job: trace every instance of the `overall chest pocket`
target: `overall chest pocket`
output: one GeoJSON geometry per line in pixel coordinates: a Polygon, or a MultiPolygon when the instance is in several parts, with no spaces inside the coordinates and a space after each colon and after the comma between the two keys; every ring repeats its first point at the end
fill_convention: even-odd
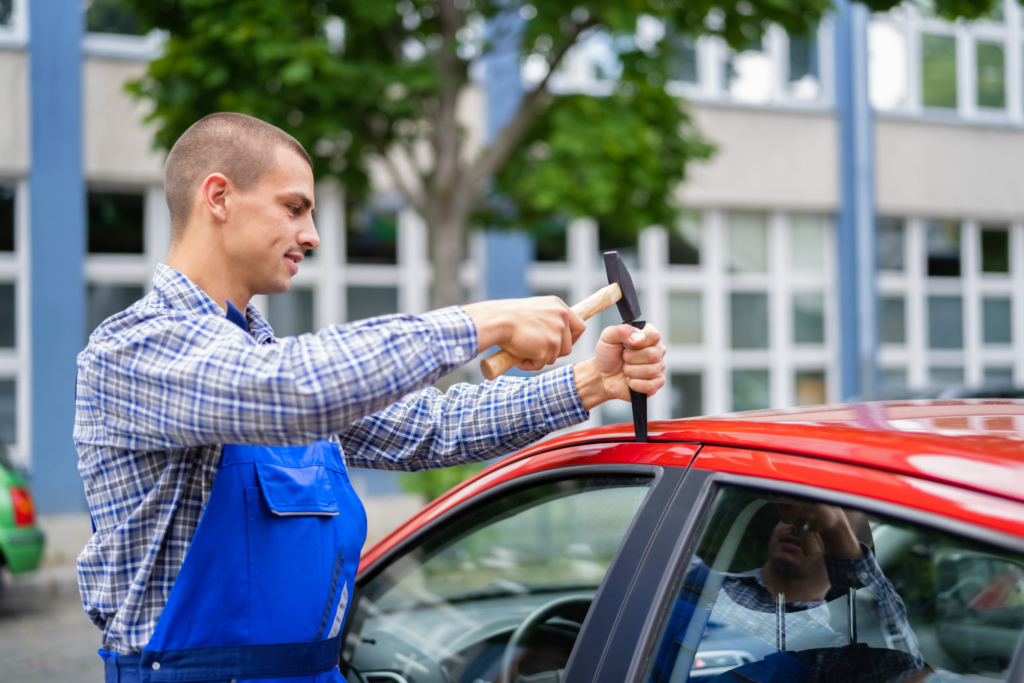
{"type": "Polygon", "coordinates": [[[332,591],[332,577],[340,540],[335,529],[339,508],[327,471],[322,465],[292,468],[256,462],[255,466],[259,486],[245,489],[251,600],[251,635],[253,644],[276,642],[300,642],[312,640],[321,621],[325,603],[332,591]]]}

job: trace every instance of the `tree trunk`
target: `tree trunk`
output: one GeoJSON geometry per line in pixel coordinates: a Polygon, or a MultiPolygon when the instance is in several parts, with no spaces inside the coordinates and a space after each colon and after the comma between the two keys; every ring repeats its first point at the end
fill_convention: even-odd
{"type": "Polygon", "coordinates": [[[464,247],[466,228],[466,221],[455,217],[450,217],[445,220],[432,221],[427,218],[428,236],[430,243],[430,255],[433,268],[433,279],[431,295],[431,308],[435,309],[465,303],[467,298],[459,280],[459,271],[464,258],[464,247]]]}

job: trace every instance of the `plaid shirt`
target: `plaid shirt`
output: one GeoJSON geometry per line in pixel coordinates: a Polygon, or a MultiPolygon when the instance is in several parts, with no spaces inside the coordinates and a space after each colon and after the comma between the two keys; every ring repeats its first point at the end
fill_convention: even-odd
{"type": "Polygon", "coordinates": [[[415,316],[386,316],[279,340],[252,304],[246,310],[249,334],[225,318],[225,311],[186,276],[161,264],[147,296],[99,326],[78,358],[74,438],[90,511],[96,531],[78,559],[79,585],[86,613],[103,632],[103,647],[121,653],[141,652],[154,631],[206,505],[225,444],[296,445],[328,437],[338,443],[348,466],[416,471],[487,459],[511,452],[550,433],[589,418],[576,393],[571,365],[530,379],[503,378],[480,385],[457,384],[443,394],[429,385],[476,356],[478,342],[474,323],[459,306],[415,316]]]}

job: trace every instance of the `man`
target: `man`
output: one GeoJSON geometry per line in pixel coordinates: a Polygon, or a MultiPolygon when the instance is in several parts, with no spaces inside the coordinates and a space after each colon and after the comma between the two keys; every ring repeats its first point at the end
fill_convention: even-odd
{"type": "Polygon", "coordinates": [[[525,359],[520,367],[535,371],[568,354],[586,325],[556,297],[495,301],[443,309],[418,316],[388,316],[279,340],[249,300],[255,295],[286,292],[306,252],[320,244],[311,216],[315,208],[312,162],[299,143],[279,129],[242,114],[216,114],[198,121],[175,144],[165,164],[165,191],[172,221],[172,244],[166,265],[158,266],[149,295],[99,326],[79,358],[75,440],[95,533],[78,560],[79,584],[87,614],[102,631],[107,680],[193,681],[283,677],[290,681],[338,681],[339,635],[365,535],[365,515],[347,480],[346,466],[416,471],[489,458],[513,451],[554,431],[586,420],[590,409],[609,399],[629,400],[629,388],[651,395],[664,385],[664,348],[653,325],[641,331],[625,325],[603,330],[593,359],[529,379],[503,378],[481,386],[456,385],[443,395],[429,385],[494,345],[525,359]]]}
{"type": "Polygon", "coordinates": [[[871,533],[865,513],[820,503],[778,499],[775,505],[779,518],[768,541],[767,557],[763,567],[740,573],[716,572],[696,556],[692,559],[653,666],[651,678],[655,683],[684,681],[702,651],[746,652],[758,659],[720,677],[724,681],[743,680],[776,681],[857,680],[900,681],[920,671],[924,664],[902,600],[879,567],[870,548],[871,533]],[[857,642],[877,646],[873,650],[849,651],[851,630],[835,631],[828,604],[841,602],[845,608],[850,589],[871,588],[878,615],[862,614],[857,642]]]}

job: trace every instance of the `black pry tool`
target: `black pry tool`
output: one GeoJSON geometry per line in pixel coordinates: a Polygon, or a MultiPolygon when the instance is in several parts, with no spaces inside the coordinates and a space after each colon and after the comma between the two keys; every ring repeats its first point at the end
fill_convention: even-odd
{"type": "MultiPolygon", "coordinates": [[[[609,284],[618,283],[622,291],[622,298],[616,302],[623,323],[629,324],[638,329],[643,329],[646,321],[640,320],[641,312],[638,297],[629,272],[617,251],[608,251],[603,253],[609,284]]],[[[636,442],[648,442],[647,423],[647,395],[630,389],[630,393],[636,442]]]]}

